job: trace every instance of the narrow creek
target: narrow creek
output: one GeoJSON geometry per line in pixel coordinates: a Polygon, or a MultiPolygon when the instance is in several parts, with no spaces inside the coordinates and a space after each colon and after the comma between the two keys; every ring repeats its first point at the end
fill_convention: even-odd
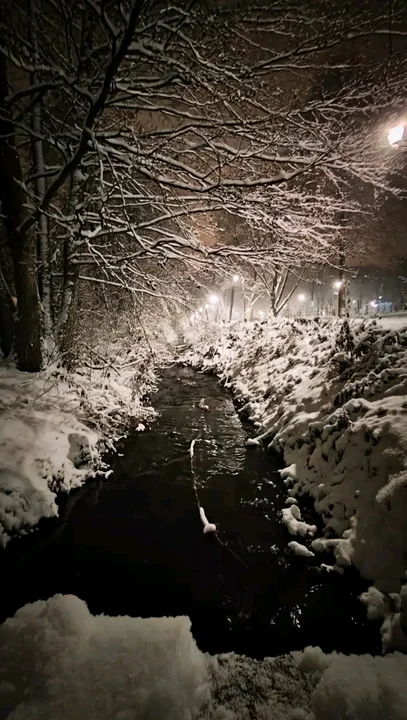
{"type": "MultiPolygon", "coordinates": [[[[144,616],[189,615],[194,636],[201,650],[213,653],[232,651],[259,658],[283,653],[309,645],[318,645],[325,651],[378,653],[381,644],[377,628],[365,619],[365,610],[356,598],[367,586],[352,568],[343,575],[321,573],[317,568],[324,558],[306,559],[291,556],[286,547],[290,539],[281,521],[280,512],[287,494],[278,472],[280,462],[262,449],[244,446],[250,429],[241,424],[229,394],[212,376],[200,374],[188,368],[173,367],[162,371],[159,390],[151,399],[160,416],[151,431],[130,436],[121,446],[110,477],[89,482],[83,488],[59,499],[60,518],[42,522],[36,533],[11,542],[0,558],[0,571],[5,582],[0,599],[1,620],[23,604],[59,593],[72,593],[84,599],[93,614],[144,616]],[[218,525],[218,536],[203,534],[195,498],[189,452],[190,443],[196,436],[196,469],[199,498],[210,521],[218,525]],[[205,398],[209,412],[199,410],[200,398],[205,398]]],[[[317,521],[310,503],[308,513],[300,502],[306,520],[317,521]]]]}

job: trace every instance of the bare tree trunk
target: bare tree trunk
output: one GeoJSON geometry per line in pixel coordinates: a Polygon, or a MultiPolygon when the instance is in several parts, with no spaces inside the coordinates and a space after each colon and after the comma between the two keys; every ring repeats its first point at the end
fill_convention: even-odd
{"type": "Polygon", "coordinates": [[[286,292],[287,283],[291,273],[293,275],[295,274],[288,268],[279,269],[275,268],[271,284],[264,277],[261,278],[266,289],[270,300],[272,314],[274,318],[280,314],[291,298],[303,277],[304,271],[295,276],[295,280],[290,291],[286,292]]]}
{"type": "MultiPolygon", "coordinates": [[[[62,297],[59,314],[56,326],[56,331],[59,338],[63,341],[63,334],[68,321],[72,304],[74,300],[76,287],[78,280],[78,272],[77,268],[72,261],[75,240],[73,233],[70,229],[68,234],[64,241],[63,248],[63,280],[62,297]]],[[[71,216],[75,214],[75,210],[78,202],[78,181],[77,177],[78,171],[74,171],[70,184],[68,214],[71,216]]]]}
{"type": "Polygon", "coordinates": [[[0,197],[5,226],[13,264],[18,316],[16,331],[16,349],[19,369],[31,372],[39,371],[42,364],[41,341],[41,314],[37,283],[36,264],[36,249],[35,238],[31,228],[26,232],[21,232],[20,227],[24,220],[24,193],[21,186],[22,174],[20,161],[14,140],[14,129],[4,102],[8,91],[6,59],[0,53],[0,197]]]}
{"type": "Polygon", "coordinates": [[[344,241],[343,236],[340,237],[339,256],[339,280],[341,284],[338,289],[338,317],[343,317],[346,313],[346,285],[344,277],[345,259],[344,241]]]}
{"type": "Polygon", "coordinates": [[[13,348],[14,332],[14,308],[3,273],[0,268],[0,348],[5,358],[9,356],[13,348]]]}
{"type": "Polygon", "coordinates": [[[5,228],[2,222],[0,226],[0,348],[5,358],[12,352],[14,340],[14,322],[15,302],[13,298],[12,279],[13,272],[12,269],[12,263],[8,246],[5,228]]]}
{"type": "MultiPolygon", "coordinates": [[[[48,222],[45,214],[41,213],[37,225],[38,280],[43,314],[43,334],[47,346],[52,337],[51,292],[51,279],[49,257],[48,222]]],[[[33,108],[32,125],[34,131],[33,150],[33,164],[35,176],[35,193],[40,204],[46,191],[45,171],[43,145],[41,138],[42,126],[42,111],[40,103],[35,103],[33,108]]],[[[30,27],[30,37],[35,55],[35,66],[37,63],[37,16],[35,0],[29,0],[30,27]]],[[[34,86],[38,78],[35,69],[31,77],[31,81],[34,86]]]]}
{"type": "Polygon", "coordinates": [[[273,276],[272,282],[270,287],[267,283],[266,287],[269,291],[269,296],[272,314],[273,317],[276,318],[278,313],[277,309],[276,300],[276,293],[277,279],[278,275],[276,270],[273,276]]]}

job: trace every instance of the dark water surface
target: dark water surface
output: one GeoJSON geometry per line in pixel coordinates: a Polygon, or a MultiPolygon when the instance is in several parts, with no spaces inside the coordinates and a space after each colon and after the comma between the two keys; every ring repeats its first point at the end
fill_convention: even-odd
{"type": "MultiPolygon", "coordinates": [[[[356,598],[367,586],[352,569],[341,575],[320,573],[316,568],[325,558],[305,559],[291,556],[286,548],[290,538],[279,517],[287,492],[277,472],[280,463],[268,453],[256,447],[245,447],[248,430],[242,426],[229,394],[219,386],[216,378],[186,368],[174,367],[163,371],[159,391],[151,399],[160,416],[152,430],[126,439],[113,465],[113,473],[108,479],[96,480],[59,500],[61,518],[42,522],[36,534],[12,541],[0,557],[0,573],[5,581],[0,596],[1,619],[25,603],[60,593],[72,593],[84,599],[93,614],[143,616],[190,615],[199,648],[212,653],[232,650],[255,657],[280,654],[309,645],[319,645],[324,651],[376,652],[380,649],[377,628],[365,619],[366,612],[356,598]],[[218,524],[218,537],[203,534],[193,487],[189,453],[190,441],[198,436],[196,459],[198,495],[210,522],[218,524]],[[203,413],[197,406],[203,396],[211,411],[203,413]]],[[[300,501],[305,520],[316,520],[311,511],[300,501]]]]}

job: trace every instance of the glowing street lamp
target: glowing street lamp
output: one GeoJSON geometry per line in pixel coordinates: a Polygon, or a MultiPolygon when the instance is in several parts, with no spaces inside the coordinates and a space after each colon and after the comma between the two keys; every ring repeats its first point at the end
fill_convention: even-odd
{"type": "Polygon", "coordinates": [[[333,287],[338,290],[342,287],[343,281],[344,280],[338,280],[334,282],[333,287]]]}
{"type": "Polygon", "coordinates": [[[239,282],[240,278],[241,277],[237,274],[233,275],[233,282],[235,283],[239,282]]]}
{"type": "Polygon", "coordinates": [[[403,139],[405,134],[406,128],[405,124],[400,124],[390,129],[387,137],[389,145],[394,146],[401,142],[403,139]]]}
{"type": "Polygon", "coordinates": [[[305,294],[301,293],[298,296],[298,300],[301,304],[302,303],[304,302],[306,298],[305,294]]]}
{"type": "Polygon", "coordinates": [[[211,294],[208,299],[210,304],[212,305],[216,305],[219,301],[219,296],[215,294],[211,294]]]}

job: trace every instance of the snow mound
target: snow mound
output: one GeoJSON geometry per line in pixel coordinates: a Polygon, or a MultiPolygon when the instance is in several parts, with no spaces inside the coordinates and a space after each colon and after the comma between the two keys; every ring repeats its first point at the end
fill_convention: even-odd
{"type": "Polygon", "coordinates": [[[316,533],[318,527],[306,523],[301,520],[301,514],[298,505],[294,504],[282,509],[282,518],[283,524],[287,527],[288,531],[291,535],[312,536],[316,533]]]}
{"type": "Polygon", "coordinates": [[[208,708],[199,716],[200,720],[284,720],[406,720],[407,688],[405,681],[407,670],[407,657],[397,653],[384,658],[365,655],[359,656],[346,656],[335,653],[325,654],[317,647],[308,647],[303,651],[298,651],[285,656],[258,661],[232,654],[210,658],[208,663],[212,693],[208,708]]]}
{"type": "Polygon", "coordinates": [[[348,656],[333,654],[329,656],[330,664],[324,672],[312,697],[315,720],[365,720],[382,720],[386,718],[393,720],[405,720],[407,711],[407,685],[405,681],[407,674],[407,657],[397,654],[383,658],[365,655],[361,656],[348,656]]]}
{"type": "Polygon", "coordinates": [[[360,600],[367,608],[367,615],[369,620],[382,620],[381,633],[383,654],[397,650],[407,654],[407,584],[403,584],[399,594],[395,593],[383,594],[374,586],[369,587],[367,591],[361,595],[360,600]]]}
{"type": "Polygon", "coordinates": [[[294,482],[298,479],[297,472],[297,468],[295,463],[294,463],[289,466],[279,471],[279,473],[282,479],[288,479],[294,482]]]}
{"type": "Polygon", "coordinates": [[[305,557],[315,557],[315,554],[306,547],[303,545],[295,541],[290,541],[292,542],[288,543],[288,547],[295,555],[305,557]]]}
{"type": "Polygon", "coordinates": [[[190,620],[184,617],[149,619],[122,617],[92,616],[83,601],[73,596],[58,595],[48,600],[26,605],[0,627],[0,705],[3,717],[28,718],[75,720],[85,718],[103,720],[140,720],[164,718],[168,720],[191,720],[208,697],[207,673],[204,656],[197,648],[190,631],[190,620]]]}
{"type": "Polygon", "coordinates": [[[261,444],[260,440],[257,438],[248,438],[246,441],[246,446],[260,446],[261,444]]]}
{"type": "Polygon", "coordinates": [[[350,543],[351,534],[349,537],[339,538],[317,538],[312,541],[312,549],[316,552],[325,552],[332,550],[338,565],[341,566],[347,566],[351,565],[353,552],[351,542],[350,543]]]}
{"type": "Polygon", "coordinates": [[[320,568],[324,571],[329,573],[330,572],[335,572],[340,575],[344,574],[344,568],[336,564],[332,565],[324,564],[326,563],[321,563],[320,568]]]}

